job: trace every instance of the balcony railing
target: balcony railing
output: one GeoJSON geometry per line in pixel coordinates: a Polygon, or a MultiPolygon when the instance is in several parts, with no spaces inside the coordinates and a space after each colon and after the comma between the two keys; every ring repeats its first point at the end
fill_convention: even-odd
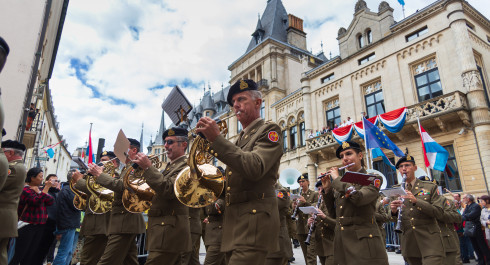
{"type": "Polygon", "coordinates": [[[266,79],[262,79],[258,81],[257,84],[259,89],[264,88],[264,89],[268,89],[269,87],[268,80],[266,79]]]}
{"type": "MultiPolygon", "coordinates": [[[[434,98],[425,101],[408,107],[405,124],[415,123],[418,115],[421,120],[433,118],[461,110],[467,110],[468,108],[466,101],[466,95],[461,92],[457,91],[434,98]]],[[[331,132],[325,134],[312,138],[306,140],[307,144],[307,153],[321,150],[328,147],[332,147],[337,144],[331,132]]],[[[358,137],[357,134],[354,138],[358,137]]],[[[462,122],[468,122],[467,120],[462,122]]]]}

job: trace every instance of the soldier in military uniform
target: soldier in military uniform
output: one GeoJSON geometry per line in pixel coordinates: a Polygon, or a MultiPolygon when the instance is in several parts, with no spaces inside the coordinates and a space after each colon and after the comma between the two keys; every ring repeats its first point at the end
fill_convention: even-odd
{"type": "MultiPolygon", "coordinates": [[[[382,180],[381,176],[376,176],[372,183],[366,186],[342,182],[338,168],[334,167],[327,172],[331,177],[326,176],[322,178],[322,183],[324,191],[324,202],[329,214],[332,218],[336,218],[337,224],[335,229],[334,248],[334,264],[388,264],[387,254],[383,243],[379,229],[375,221],[374,215],[376,210],[376,204],[382,180]]],[[[360,145],[354,142],[347,141],[342,143],[336,151],[336,156],[342,161],[343,165],[355,164],[347,168],[348,171],[367,174],[364,168],[363,155],[360,145]]]]}
{"type": "MultiPolygon", "coordinates": [[[[300,243],[306,263],[308,265],[316,265],[317,263],[316,243],[314,238],[314,234],[312,235],[312,239],[309,246],[305,244],[309,228],[307,224],[309,216],[308,214],[304,214],[299,208],[297,210],[297,221],[296,225],[297,237],[300,243]]],[[[309,182],[308,178],[302,175],[296,180],[300,184],[301,190],[301,195],[299,199],[297,204],[294,202],[293,207],[300,207],[313,206],[317,204],[319,193],[310,189],[309,188],[309,182]]]]}
{"type": "Polygon", "coordinates": [[[227,259],[229,263],[234,265],[247,264],[264,264],[267,253],[279,250],[278,237],[279,239],[280,222],[276,196],[274,186],[278,178],[278,169],[283,152],[280,128],[277,124],[266,122],[260,118],[260,110],[262,103],[262,97],[255,82],[251,80],[240,80],[231,86],[227,98],[228,104],[232,106],[238,120],[244,128],[235,143],[230,142],[221,135],[219,128],[215,121],[208,117],[201,118],[197,124],[197,132],[201,132],[211,143],[209,152],[221,161],[227,165],[226,172],[227,181],[225,199],[227,206],[225,214],[223,228],[222,251],[227,253],[227,259]]]}
{"type": "Polygon", "coordinates": [[[225,259],[226,253],[220,251],[222,239],[223,221],[223,215],[225,211],[225,204],[224,195],[223,193],[216,202],[205,207],[205,211],[207,215],[204,222],[206,223],[205,227],[206,231],[205,232],[204,243],[207,249],[205,258],[204,265],[222,265],[226,264],[225,259]]]}
{"type": "MultiPolygon", "coordinates": [[[[5,155],[1,149],[0,151],[0,189],[1,191],[3,187],[6,181],[7,181],[8,175],[9,164],[5,155]]],[[[0,74],[6,62],[7,57],[9,53],[9,47],[6,42],[1,36],[0,39],[0,74]]],[[[4,129],[3,129],[5,114],[4,115],[3,104],[1,98],[0,99],[0,131],[2,131],[2,137],[0,137],[0,142],[4,134],[4,129]]],[[[0,96],[1,94],[1,87],[0,89],[0,96]]]]}
{"type": "MultiPolygon", "coordinates": [[[[95,214],[90,210],[88,202],[86,205],[85,213],[81,227],[80,233],[84,238],[84,243],[80,255],[82,265],[94,265],[98,263],[105,250],[108,239],[108,231],[111,213],[109,212],[102,214],[95,214]]],[[[74,187],[88,195],[87,202],[89,201],[91,194],[87,187],[86,179],[82,179],[82,176],[80,172],[74,172],[72,178],[78,179],[74,187]]],[[[99,160],[102,162],[111,161],[118,169],[119,165],[119,161],[116,157],[113,151],[105,151],[100,154],[99,160]]]]}
{"type": "Polygon", "coordinates": [[[268,253],[265,264],[268,265],[285,265],[288,261],[293,255],[291,247],[291,243],[288,232],[287,225],[287,219],[290,219],[289,210],[290,200],[289,195],[287,189],[283,187],[280,183],[276,183],[276,189],[278,205],[278,208],[280,216],[280,228],[279,241],[280,249],[278,252],[268,253]]]}
{"type": "Polygon", "coordinates": [[[437,185],[431,182],[422,181],[416,178],[414,174],[417,169],[414,158],[407,153],[396,163],[396,167],[402,175],[406,175],[406,184],[405,188],[407,195],[404,196],[404,201],[400,200],[395,200],[390,203],[392,217],[395,222],[398,215],[398,207],[402,206],[402,218],[401,252],[410,265],[419,264],[442,265],[445,254],[440,229],[437,223],[436,217],[443,215],[442,199],[437,193],[437,185]]]}
{"type": "MultiPolygon", "coordinates": [[[[335,232],[336,220],[332,218],[328,215],[328,211],[324,203],[321,203],[317,215],[316,220],[313,219],[313,216],[308,219],[308,225],[311,225],[315,220],[316,224],[315,233],[316,231],[315,237],[317,240],[317,253],[322,253],[322,256],[319,255],[321,265],[334,265],[334,238],[335,232]],[[318,246],[321,246],[321,251],[318,246]]],[[[318,189],[319,194],[323,194],[323,187],[321,181],[315,185],[319,188],[318,189]]]]}
{"type": "Polygon", "coordinates": [[[380,230],[383,242],[383,245],[386,246],[386,230],[385,228],[386,224],[390,219],[390,215],[389,215],[387,210],[385,207],[385,201],[386,197],[385,197],[380,194],[380,195],[376,204],[375,220],[380,230]]]}
{"type": "MultiPolygon", "coordinates": [[[[136,236],[145,232],[145,222],[141,213],[132,213],[126,210],[122,202],[122,196],[125,189],[122,179],[118,176],[113,177],[106,173],[103,173],[103,168],[95,164],[89,164],[89,173],[95,177],[97,183],[106,188],[114,191],[114,199],[111,212],[107,244],[103,254],[98,264],[100,265],[113,264],[139,264],[137,259],[136,236]]],[[[130,145],[126,166],[121,175],[125,174],[127,170],[133,170],[129,159],[134,160],[140,147],[140,142],[129,137],[130,145]]]]}
{"type": "Polygon", "coordinates": [[[191,234],[189,220],[189,208],[180,202],[176,197],[174,190],[174,184],[177,176],[187,165],[187,159],[185,152],[188,145],[187,130],[182,128],[174,127],[165,131],[163,134],[164,145],[167,152],[167,156],[170,161],[162,172],[155,168],[147,156],[142,153],[138,153],[134,162],[145,170],[143,176],[146,180],[148,184],[155,192],[152,201],[152,205],[148,212],[148,217],[147,248],[149,254],[146,265],[161,264],[181,264],[181,258],[183,253],[192,251],[192,247],[191,234]]]}
{"type": "Polygon", "coordinates": [[[0,265],[7,265],[7,247],[10,237],[17,237],[18,235],[17,225],[18,217],[17,209],[26,178],[26,168],[23,162],[24,153],[26,149],[25,145],[16,141],[8,140],[1,143],[2,152],[4,152],[9,164],[8,172],[8,176],[3,186],[0,190],[0,265]]]}
{"type": "Polygon", "coordinates": [[[200,208],[189,208],[189,217],[191,236],[192,250],[183,254],[182,261],[182,265],[200,265],[199,259],[200,239],[202,231],[200,216],[200,208]]]}

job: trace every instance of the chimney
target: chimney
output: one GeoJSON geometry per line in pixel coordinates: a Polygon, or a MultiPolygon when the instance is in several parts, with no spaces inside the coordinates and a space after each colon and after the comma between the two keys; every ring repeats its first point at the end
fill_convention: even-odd
{"type": "Polygon", "coordinates": [[[291,14],[288,14],[288,18],[289,24],[287,30],[287,39],[288,43],[301,49],[306,50],[307,50],[306,39],[306,34],[303,30],[303,20],[291,14]]]}

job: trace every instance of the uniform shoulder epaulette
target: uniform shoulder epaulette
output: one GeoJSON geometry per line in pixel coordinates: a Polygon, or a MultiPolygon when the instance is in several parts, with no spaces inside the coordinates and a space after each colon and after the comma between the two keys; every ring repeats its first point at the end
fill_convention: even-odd
{"type": "Polygon", "coordinates": [[[391,187],[395,188],[401,187],[401,184],[396,184],[391,187]]]}

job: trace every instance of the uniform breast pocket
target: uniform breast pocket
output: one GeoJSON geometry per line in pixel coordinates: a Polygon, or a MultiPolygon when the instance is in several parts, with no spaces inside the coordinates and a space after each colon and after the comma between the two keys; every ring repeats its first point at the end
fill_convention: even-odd
{"type": "MultiPolygon", "coordinates": [[[[264,204],[260,204],[246,204],[242,206],[239,210],[238,215],[240,222],[245,230],[241,231],[246,238],[243,240],[248,244],[256,244],[256,236],[257,232],[265,232],[270,222],[271,217],[269,212],[269,208],[264,204]]],[[[234,230],[237,231],[237,229],[234,230]]]]}
{"type": "Polygon", "coordinates": [[[370,228],[365,229],[360,229],[356,230],[356,234],[358,239],[360,243],[359,247],[360,247],[359,251],[361,252],[364,257],[376,258],[384,251],[379,231],[376,231],[370,228]]]}

